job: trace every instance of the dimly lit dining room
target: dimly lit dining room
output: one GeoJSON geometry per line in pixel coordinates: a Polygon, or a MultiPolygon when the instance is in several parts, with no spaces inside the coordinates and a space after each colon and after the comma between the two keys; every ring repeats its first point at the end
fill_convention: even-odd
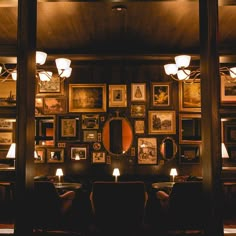
{"type": "Polygon", "coordinates": [[[0,0],[0,128],[0,235],[16,235],[121,236],[170,236],[174,235],[189,236],[209,236],[236,235],[236,43],[236,1],[232,0],[52,0],[0,0]]]}

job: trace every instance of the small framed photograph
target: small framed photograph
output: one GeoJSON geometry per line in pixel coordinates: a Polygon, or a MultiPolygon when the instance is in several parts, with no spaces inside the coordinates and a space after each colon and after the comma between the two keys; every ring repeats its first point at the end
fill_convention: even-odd
{"type": "Polygon", "coordinates": [[[83,160],[87,159],[88,151],[88,145],[82,144],[75,144],[70,146],[70,155],[69,155],[71,160],[77,161],[82,160],[83,160]]]}
{"type": "Polygon", "coordinates": [[[34,163],[45,163],[46,150],[45,148],[37,147],[35,148],[34,163]]]}
{"type": "Polygon", "coordinates": [[[62,148],[47,148],[47,163],[63,163],[64,161],[64,149],[62,148]]]}
{"type": "Polygon", "coordinates": [[[131,117],[134,118],[144,118],[146,114],[146,106],[142,104],[131,104],[131,117]]]}
{"type": "Polygon", "coordinates": [[[97,131],[95,130],[84,130],[83,133],[83,141],[86,142],[97,142],[97,131]]]}
{"type": "Polygon", "coordinates": [[[232,163],[236,163],[236,146],[232,145],[227,145],[227,148],[226,146],[229,156],[229,161],[234,162],[232,163]]]}
{"type": "Polygon", "coordinates": [[[134,123],[134,130],[136,134],[144,134],[145,132],[145,124],[144,120],[135,120],[134,123]]]}
{"type": "Polygon", "coordinates": [[[42,115],[43,113],[43,98],[35,98],[35,115],[42,115]]]}
{"type": "Polygon", "coordinates": [[[16,105],[16,81],[15,81],[11,79],[8,79],[4,81],[4,86],[0,86],[0,107],[15,107],[16,105]]]}
{"type": "Polygon", "coordinates": [[[58,119],[58,126],[59,140],[79,140],[79,117],[77,116],[59,116],[58,119]]]}
{"type": "Polygon", "coordinates": [[[93,164],[97,163],[95,164],[100,163],[106,163],[106,159],[105,152],[92,152],[92,162],[93,164]]]}
{"type": "Polygon", "coordinates": [[[106,84],[69,84],[69,112],[106,112],[106,84]]]}
{"type": "Polygon", "coordinates": [[[37,84],[37,91],[36,96],[54,95],[63,95],[64,89],[64,83],[59,80],[61,79],[57,76],[52,76],[50,80],[48,81],[41,81],[41,82],[37,84]]]}
{"type": "Polygon", "coordinates": [[[180,159],[179,159],[181,164],[199,164],[200,162],[200,145],[189,145],[185,144],[187,145],[180,145],[179,156],[180,154],[180,159]]]}
{"type": "Polygon", "coordinates": [[[157,164],[157,139],[155,138],[138,138],[138,164],[157,164]]]}
{"type": "Polygon", "coordinates": [[[175,134],[176,132],[176,115],[175,111],[170,111],[149,111],[148,114],[148,130],[149,134],[175,134]]]}
{"type": "Polygon", "coordinates": [[[64,98],[49,97],[45,97],[44,100],[44,109],[43,107],[44,114],[57,114],[66,113],[66,98],[62,97],[64,98]]]}
{"type": "Polygon", "coordinates": [[[225,76],[221,76],[221,103],[224,103],[230,105],[235,105],[236,99],[236,81],[234,82],[228,82],[228,81],[226,77],[228,76],[226,74],[225,76]]]}
{"type": "Polygon", "coordinates": [[[12,130],[13,128],[13,121],[9,119],[0,119],[0,130],[12,130]]]}
{"type": "Polygon", "coordinates": [[[1,148],[0,151],[0,159],[5,159],[8,152],[9,148],[1,148]]]}
{"type": "Polygon", "coordinates": [[[146,83],[131,83],[131,101],[134,102],[145,102],[146,100],[146,83]]]}
{"type": "Polygon", "coordinates": [[[223,132],[224,138],[224,142],[227,144],[235,144],[236,142],[236,122],[232,122],[228,121],[230,122],[224,122],[223,127],[224,134],[223,132]]]}
{"type": "Polygon", "coordinates": [[[179,102],[180,108],[179,106],[180,111],[195,112],[201,112],[201,84],[199,79],[194,79],[196,80],[192,83],[191,84],[191,79],[188,79],[189,83],[180,82],[179,85],[179,94],[180,94],[179,98],[179,102]]]}
{"type": "Polygon", "coordinates": [[[2,132],[1,130],[0,135],[0,145],[10,145],[13,141],[13,133],[11,132],[2,132]]]}
{"type": "Polygon", "coordinates": [[[152,96],[151,105],[154,107],[166,107],[170,106],[170,85],[172,84],[165,82],[160,82],[158,83],[151,83],[151,98],[152,96]]]}
{"type": "Polygon", "coordinates": [[[99,127],[99,115],[97,114],[82,114],[82,129],[98,129],[99,127]]]}
{"type": "Polygon", "coordinates": [[[127,107],[127,86],[125,85],[109,85],[109,107],[127,107]]]}

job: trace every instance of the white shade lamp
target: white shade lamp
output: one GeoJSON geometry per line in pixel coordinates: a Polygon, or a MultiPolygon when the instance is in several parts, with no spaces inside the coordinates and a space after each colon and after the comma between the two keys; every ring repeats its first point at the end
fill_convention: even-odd
{"type": "Polygon", "coordinates": [[[119,181],[118,180],[118,176],[120,176],[120,172],[118,168],[114,168],[113,172],[113,176],[115,176],[115,182],[119,181]]]}
{"type": "Polygon", "coordinates": [[[170,176],[172,176],[172,180],[174,183],[175,176],[177,176],[177,172],[176,168],[171,168],[170,172],[170,176]]]}
{"type": "Polygon", "coordinates": [[[15,166],[15,161],[16,153],[15,155],[16,147],[16,143],[12,143],[10,147],[6,156],[6,158],[13,158],[14,160],[14,168],[15,166]]]}
{"type": "Polygon", "coordinates": [[[58,168],[56,171],[56,176],[58,176],[58,182],[60,185],[61,181],[61,176],[63,176],[63,172],[62,168],[58,168]]]}
{"type": "Polygon", "coordinates": [[[228,152],[224,143],[221,143],[221,152],[222,158],[229,158],[229,156],[228,152]]]}

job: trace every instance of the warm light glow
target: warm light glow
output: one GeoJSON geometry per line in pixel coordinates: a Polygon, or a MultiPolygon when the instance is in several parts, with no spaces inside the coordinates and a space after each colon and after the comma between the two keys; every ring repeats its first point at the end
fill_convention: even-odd
{"type": "Polygon", "coordinates": [[[39,75],[40,81],[50,81],[51,78],[53,73],[49,71],[42,71],[38,73],[40,74],[39,75]]]}
{"type": "Polygon", "coordinates": [[[186,69],[182,70],[178,70],[177,75],[178,79],[181,80],[185,80],[189,79],[191,71],[186,69]]]}
{"type": "Polygon", "coordinates": [[[115,176],[115,182],[117,182],[117,179],[119,175],[120,177],[120,172],[118,168],[114,168],[113,172],[113,176],[115,176]]]}
{"type": "Polygon", "coordinates": [[[58,70],[65,70],[69,68],[70,68],[71,60],[64,58],[58,58],[54,61],[56,62],[56,66],[58,70]]]}
{"type": "Polygon", "coordinates": [[[17,79],[17,71],[15,69],[11,74],[13,80],[16,81],[17,79]]]}
{"type": "Polygon", "coordinates": [[[56,176],[58,176],[58,183],[61,183],[61,176],[63,176],[63,172],[62,168],[58,168],[56,171],[56,176]]]}
{"type": "Polygon", "coordinates": [[[221,143],[221,150],[222,158],[229,158],[229,156],[228,152],[224,143],[221,143]]]}
{"type": "Polygon", "coordinates": [[[230,75],[232,78],[236,78],[236,67],[233,67],[229,69],[230,73],[230,75]]]}
{"type": "Polygon", "coordinates": [[[178,66],[177,68],[176,64],[166,64],[165,66],[164,64],[165,73],[168,75],[173,75],[177,74],[178,70],[178,66]]]}
{"type": "Polygon", "coordinates": [[[72,72],[72,68],[70,67],[64,70],[60,69],[58,69],[58,73],[60,77],[65,78],[69,78],[72,72]]]}
{"type": "Polygon", "coordinates": [[[15,158],[16,143],[12,143],[10,147],[6,156],[6,158],[15,158]]]}
{"type": "Polygon", "coordinates": [[[170,173],[170,177],[171,175],[174,183],[174,179],[176,175],[177,177],[177,172],[176,168],[171,168],[170,173]]]}
{"type": "Polygon", "coordinates": [[[175,57],[175,62],[178,68],[183,68],[183,67],[185,68],[189,66],[191,58],[191,56],[187,55],[180,55],[175,57]]]}
{"type": "Polygon", "coordinates": [[[43,65],[45,62],[47,57],[47,53],[40,51],[36,51],[36,64],[41,65],[43,65]]]}

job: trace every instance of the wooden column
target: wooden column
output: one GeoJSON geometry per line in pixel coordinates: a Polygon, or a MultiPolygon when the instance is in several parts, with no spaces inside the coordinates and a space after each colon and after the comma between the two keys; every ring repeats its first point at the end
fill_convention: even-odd
{"type": "Polygon", "coordinates": [[[16,202],[15,209],[15,235],[32,235],[33,228],[32,223],[32,216],[33,204],[32,195],[34,171],[34,164],[33,160],[35,132],[34,130],[35,122],[34,116],[35,98],[35,68],[36,64],[35,61],[36,39],[36,18],[37,0],[19,0],[18,5],[18,37],[17,41],[18,45],[17,64],[17,95],[16,144],[17,144],[16,151],[16,179],[15,198],[16,202]]]}
{"type": "Polygon", "coordinates": [[[200,46],[201,50],[200,54],[201,84],[202,123],[202,155],[203,177],[203,184],[205,192],[207,213],[206,232],[206,236],[219,236],[224,235],[223,228],[222,197],[221,172],[220,138],[220,119],[219,115],[220,93],[219,61],[218,48],[218,0],[200,0],[200,46]]]}

